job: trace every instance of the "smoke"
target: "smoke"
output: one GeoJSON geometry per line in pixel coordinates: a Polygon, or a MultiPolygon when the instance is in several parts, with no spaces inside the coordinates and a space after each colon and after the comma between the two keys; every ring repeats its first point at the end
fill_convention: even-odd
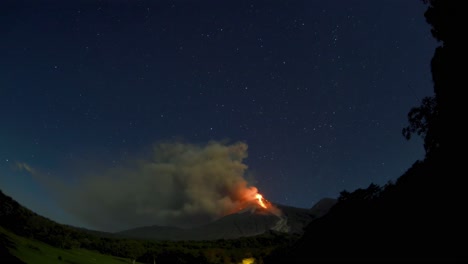
{"type": "Polygon", "coordinates": [[[156,145],[150,158],[133,161],[127,165],[104,170],[98,174],[89,173],[82,176],[72,186],[63,182],[59,184],[53,184],[60,201],[66,210],[94,228],[109,231],[114,231],[146,225],[166,225],[184,227],[190,227],[199,225],[244,208],[254,201],[258,190],[250,185],[244,177],[247,166],[242,162],[247,156],[247,144],[240,142],[228,145],[217,142],[211,142],[203,146],[183,143],[164,143],[156,145]]]}

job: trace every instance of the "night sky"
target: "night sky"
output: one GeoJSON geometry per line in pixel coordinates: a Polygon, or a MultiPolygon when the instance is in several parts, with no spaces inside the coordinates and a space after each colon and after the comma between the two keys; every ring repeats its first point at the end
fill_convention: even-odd
{"type": "Polygon", "coordinates": [[[202,146],[213,140],[228,145],[241,141],[248,145],[248,157],[243,161],[248,167],[245,176],[271,202],[308,208],[323,197],[337,197],[340,191],[366,187],[372,182],[381,185],[396,179],[417,160],[425,155],[420,138],[406,141],[400,132],[407,124],[407,114],[411,107],[419,105],[422,98],[432,94],[430,63],[436,44],[424,17],[425,5],[419,0],[357,1],[32,1],[1,1],[0,11],[0,189],[34,211],[63,223],[92,227],[62,208],[49,184],[31,174],[35,170],[73,186],[83,173],[88,175],[125,166],[127,162],[151,155],[152,146],[160,142],[179,142],[202,146]],[[18,169],[18,164],[28,164],[30,170],[18,169]]]}

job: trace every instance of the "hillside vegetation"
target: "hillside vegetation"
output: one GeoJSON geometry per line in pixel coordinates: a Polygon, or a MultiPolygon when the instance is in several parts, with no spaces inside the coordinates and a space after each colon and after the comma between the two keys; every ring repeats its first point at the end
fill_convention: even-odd
{"type": "Polygon", "coordinates": [[[3,244],[8,244],[9,248],[8,249],[11,255],[16,256],[18,260],[13,263],[34,263],[39,264],[62,263],[68,263],[93,264],[97,263],[104,264],[116,264],[129,263],[130,260],[126,258],[117,257],[101,254],[95,251],[78,248],[74,249],[64,249],[55,247],[33,239],[21,237],[1,227],[0,228],[0,234],[3,244]]]}
{"type": "Polygon", "coordinates": [[[10,253],[27,263],[38,263],[37,258],[47,262],[52,258],[57,262],[60,255],[62,260],[66,259],[70,263],[88,263],[82,261],[72,262],[82,256],[88,259],[97,259],[102,258],[103,262],[94,263],[115,263],[109,261],[124,261],[130,262],[134,260],[144,263],[194,263],[238,263],[247,258],[254,258],[258,263],[276,248],[289,246],[298,239],[298,235],[290,235],[272,231],[261,235],[250,237],[244,237],[230,240],[226,239],[207,241],[165,241],[143,240],[120,238],[113,234],[88,230],[60,224],[37,214],[21,205],[13,199],[0,191],[0,225],[3,234],[7,239],[2,242],[3,247],[7,247],[10,253]]]}

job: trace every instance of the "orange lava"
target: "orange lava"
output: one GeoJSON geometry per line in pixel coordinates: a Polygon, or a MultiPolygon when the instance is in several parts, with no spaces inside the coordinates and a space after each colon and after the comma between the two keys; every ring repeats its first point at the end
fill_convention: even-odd
{"type": "Polygon", "coordinates": [[[258,199],[258,204],[262,207],[266,209],[267,207],[264,202],[263,200],[264,200],[263,196],[261,194],[257,193],[256,196],[257,201],[258,199]]]}
{"type": "Polygon", "coordinates": [[[256,209],[262,209],[257,212],[260,213],[268,212],[277,215],[281,215],[281,211],[273,204],[263,197],[263,195],[259,193],[257,188],[253,186],[243,186],[239,186],[231,197],[232,201],[235,203],[235,207],[231,207],[222,214],[227,215],[241,211],[247,208],[256,209]]]}

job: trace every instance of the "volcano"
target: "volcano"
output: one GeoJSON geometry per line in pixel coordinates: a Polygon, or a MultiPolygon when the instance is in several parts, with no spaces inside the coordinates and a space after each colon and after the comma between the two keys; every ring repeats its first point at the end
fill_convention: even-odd
{"type": "Polygon", "coordinates": [[[260,206],[251,206],[232,214],[227,215],[205,225],[188,229],[164,226],[149,226],[136,228],[119,232],[115,235],[132,238],[158,240],[204,240],[231,239],[259,235],[271,230],[284,233],[302,233],[304,227],[314,220],[326,214],[331,207],[336,203],[336,199],[324,198],[317,203],[310,209],[300,208],[276,204],[274,206],[282,212],[281,214],[267,210],[260,206]]]}

